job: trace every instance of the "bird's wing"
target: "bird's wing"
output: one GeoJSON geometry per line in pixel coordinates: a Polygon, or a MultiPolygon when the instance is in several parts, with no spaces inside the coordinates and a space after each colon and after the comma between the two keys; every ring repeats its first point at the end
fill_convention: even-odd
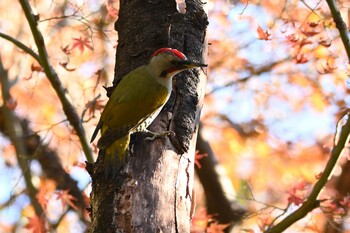
{"type": "Polygon", "coordinates": [[[102,128],[103,124],[103,123],[100,119],[95,129],[91,138],[90,143],[92,143],[96,137],[98,133],[98,131],[102,128]]]}
{"type": "Polygon", "coordinates": [[[101,116],[101,121],[103,122],[102,131],[102,136],[98,144],[100,148],[107,146],[126,134],[139,125],[146,119],[165,104],[170,94],[168,89],[164,86],[160,84],[152,77],[146,75],[150,75],[141,67],[125,76],[113,92],[101,116]]]}

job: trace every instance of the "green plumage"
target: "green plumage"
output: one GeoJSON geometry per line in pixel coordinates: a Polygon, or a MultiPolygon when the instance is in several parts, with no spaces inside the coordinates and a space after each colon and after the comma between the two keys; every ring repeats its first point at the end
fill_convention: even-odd
{"type": "Polygon", "coordinates": [[[97,126],[93,135],[92,142],[100,129],[102,135],[97,144],[98,148],[106,150],[105,161],[107,170],[109,165],[111,170],[106,173],[113,172],[120,169],[130,140],[130,133],[136,130],[144,130],[153,120],[167,101],[170,95],[170,90],[165,86],[159,83],[152,75],[145,65],[131,72],[125,76],[113,92],[102,113],[100,121],[97,126]]]}
{"type": "MultiPolygon", "coordinates": [[[[126,152],[128,148],[131,133],[137,131],[143,131],[151,124],[167,101],[171,93],[172,87],[172,77],[181,71],[195,67],[205,67],[205,64],[194,62],[187,60],[186,56],[176,49],[166,48],[161,48],[154,53],[149,63],[128,73],[117,86],[113,92],[102,113],[101,118],[92,136],[91,142],[96,137],[99,130],[101,130],[101,137],[97,144],[98,148],[105,151],[104,161],[105,173],[107,177],[112,173],[113,178],[118,172],[123,164],[126,152]]],[[[153,140],[155,137],[168,135],[173,132],[163,132],[161,133],[154,133],[150,140],[153,140]]]]}

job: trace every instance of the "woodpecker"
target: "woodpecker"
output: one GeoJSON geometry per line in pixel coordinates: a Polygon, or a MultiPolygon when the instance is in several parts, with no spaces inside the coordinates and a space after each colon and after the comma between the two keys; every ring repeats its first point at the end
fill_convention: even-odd
{"type": "Polygon", "coordinates": [[[97,143],[97,147],[106,151],[104,158],[105,175],[114,177],[119,171],[123,164],[128,147],[131,133],[144,131],[153,136],[146,138],[152,140],[160,136],[170,135],[169,131],[157,133],[148,131],[147,127],[152,123],[168,100],[172,91],[172,77],[179,72],[196,67],[205,67],[208,65],[188,60],[184,54],[178,50],[170,48],[162,48],[153,53],[148,64],[137,68],[124,76],[113,92],[102,113],[100,119],[90,141],[93,142],[97,135],[99,130],[101,130],[101,136],[97,143]]]}

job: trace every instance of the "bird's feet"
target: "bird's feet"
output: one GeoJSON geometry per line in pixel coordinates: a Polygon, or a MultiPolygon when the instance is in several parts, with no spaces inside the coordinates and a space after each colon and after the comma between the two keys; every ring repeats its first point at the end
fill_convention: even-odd
{"type": "Polygon", "coordinates": [[[145,133],[151,136],[149,136],[144,139],[147,141],[152,141],[157,138],[162,137],[168,136],[171,137],[175,137],[175,133],[172,131],[168,131],[160,132],[158,133],[147,130],[146,129],[145,133]]]}

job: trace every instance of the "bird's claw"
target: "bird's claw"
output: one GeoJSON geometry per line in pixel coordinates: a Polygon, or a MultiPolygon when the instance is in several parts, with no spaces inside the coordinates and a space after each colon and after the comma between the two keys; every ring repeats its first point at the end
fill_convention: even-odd
{"type": "Polygon", "coordinates": [[[146,141],[152,141],[156,139],[156,138],[168,136],[171,137],[175,137],[175,133],[172,131],[166,131],[158,133],[152,132],[150,131],[146,132],[152,136],[150,136],[145,138],[146,141]]]}

